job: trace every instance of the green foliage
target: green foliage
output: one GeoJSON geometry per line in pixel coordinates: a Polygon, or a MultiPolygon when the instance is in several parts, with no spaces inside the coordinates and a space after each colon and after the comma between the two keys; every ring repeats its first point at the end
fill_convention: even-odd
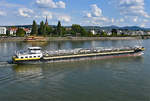
{"type": "Polygon", "coordinates": [[[112,29],[112,36],[117,36],[117,29],[112,29]]]}
{"type": "Polygon", "coordinates": [[[81,28],[81,36],[83,36],[87,37],[88,36],[88,32],[82,27],[81,28]]]}
{"type": "Polygon", "coordinates": [[[93,37],[94,36],[92,32],[90,31],[87,32],[88,37],[93,37]]]}
{"type": "Polygon", "coordinates": [[[72,28],[72,31],[76,32],[80,32],[81,28],[81,26],[76,24],[73,24],[71,28],[72,28]]]}
{"type": "Polygon", "coordinates": [[[48,26],[49,25],[44,24],[43,20],[40,24],[40,26],[38,30],[38,35],[43,36],[50,35],[52,32],[52,27],[48,26]]]}
{"type": "Polygon", "coordinates": [[[8,36],[10,36],[10,31],[8,29],[6,32],[7,37],[8,36]]]}
{"type": "Polygon", "coordinates": [[[48,26],[45,26],[46,31],[46,35],[50,35],[51,34],[53,30],[52,31],[52,27],[48,26]]]}
{"type": "Polygon", "coordinates": [[[106,37],[108,36],[106,32],[101,32],[101,35],[99,36],[106,37]]]}
{"type": "Polygon", "coordinates": [[[25,36],[25,32],[22,28],[18,28],[18,31],[17,29],[16,35],[20,37],[24,37],[25,36]]]}
{"type": "Polygon", "coordinates": [[[77,35],[82,36],[88,36],[88,33],[84,28],[77,24],[73,24],[71,28],[72,28],[72,35],[75,36],[79,36],[77,35]]]}
{"type": "Polygon", "coordinates": [[[65,27],[61,26],[61,22],[59,20],[58,23],[55,29],[53,31],[51,27],[51,33],[53,33],[53,36],[60,36],[58,37],[62,36],[61,37],[66,35],[67,33],[68,35],[68,32],[65,27]]]}
{"type": "Polygon", "coordinates": [[[123,32],[121,35],[117,35],[117,29],[112,29],[112,35],[107,35],[107,33],[106,32],[102,32],[96,35],[93,35],[89,30],[88,32],[81,26],[77,24],[74,24],[70,27],[72,28],[66,28],[62,26],[60,21],[59,20],[57,26],[53,28],[50,26],[49,26],[42,21],[41,20],[40,26],[38,30],[36,29],[38,28],[36,23],[34,19],[32,27],[31,35],[37,35],[37,34],[41,36],[53,36],[57,37],[68,36],[68,35],[70,36],[74,36],[89,37],[112,37],[127,36],[129,35],[125,35],[123,32]]]}
{"type": "Polygon", "coordinates": [[[37,24],[35,20],[33,20],[32,28],[31,35],[37,35],[38,33],[38,29],[37,24]]]}
{"type": "Polygon", "coordinates": [[[57,26],[56,31],[57,35],[62,36],[62,31],[61,22],[59,20],[57,26]]]}
{"type": "Polygon", "coordinates": [[[62,36],[64,36],[68,33],[67,32],[65,27],[61,27],[62,36]]]}
{"type": "Polygon", "coordinates": [[[52,36],[54,37],[58,36],[57,33],[57,29],[56,28],[51,32],[53,33],[52,36]]]}
{"type": "Polygon", "coordinates": [[[45,31],[44,30],[44,23],[43,20],[40,24],[40,26],[38,30],[38,35],[42,35],[45,31]]]}

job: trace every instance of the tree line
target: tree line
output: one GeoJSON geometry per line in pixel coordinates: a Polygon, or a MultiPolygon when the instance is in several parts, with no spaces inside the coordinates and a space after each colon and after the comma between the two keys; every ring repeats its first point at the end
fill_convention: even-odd
{"type": "MultiPolygon", "coordinates": [[[[117,31],[116,29],[112,29],[111,33],[113,34],[111,35],[109,35],[105,32],[101,32],[94,35],[93,34],[91,31],[88,31],[86,30],[81,26],[77,24],[73,24],[70,29],[70,26],[69,28],[62,26],[60,21],[57,22],[59,23],[55,26],[52,26],[54,27],[47,25],[49,24],[44,23],[44,21],[41,21],[39,27],[35,20],[33,20],[32,29],[30,35],[39,36],[43,36],[58,37],[72,36],[75,37],[102,37],[115,36],[119,36],[117,35],[117,31]]],[[[22,28],[18,28],[17,32],[16,33],[17,36],[25,36],[25,32],[22,28]]],[[[124,36],[126,35],[122,35],[120,36],[124,36]]]]}
{"type": "Polygon", "coordinates": [[[68,27],[68,29],[61,25],[61,23],[59,20],[57,26],[53,27],[49,26],[43,23],[45,22],[41,21],[40,24],[39,29],[36,22],[34,19],[32,26],[31,36],[32,35],[47,36],[59,36],[61,37],[70,35],[71,36],[90,36],[93,34],[89,32],[84,29],[84,28],[77,24],[73,24],[70,29],[68,27]]]}

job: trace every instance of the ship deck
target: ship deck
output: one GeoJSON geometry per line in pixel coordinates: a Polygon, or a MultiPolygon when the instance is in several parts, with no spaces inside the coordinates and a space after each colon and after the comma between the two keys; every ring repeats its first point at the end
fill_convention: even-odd
{"type": "Polygon", "coordinates": [[[128,50],[130,51],[117,51],[109,52],[105,52],[91,53],[77,54],[72,54],[64,55],[50,56],[52,55],[43,56],[43,59],[47,60],[48,59],[54,59],[67,58],[71,58],[84,57],[98,56],[112,55],[121,54],[133,53],[136,51],[132,50],[128,50]]]}

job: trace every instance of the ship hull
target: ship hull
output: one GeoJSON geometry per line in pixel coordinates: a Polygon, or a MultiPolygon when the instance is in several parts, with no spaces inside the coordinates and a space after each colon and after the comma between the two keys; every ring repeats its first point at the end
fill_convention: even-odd
{"type": "Polygon", "coordinates": [[[135,52],[126,53],[112,54],[99,54],[89,55],[79,56],[81,55],[75,56],[64,57],[60,57],[54,58],[56,57],[50,58],[52,57],[44,57],[38,60],[31,60],[17,61],[13,61],[13,63],[18,64],[33,64],[42,63],[46,63],[61,62],[66,62],[75,61],[88,60],[92,60],[103,59],[114,58],[129,57],[135,57],[142,56],[144,54],[143,51],[139,51],[135,52]]]}

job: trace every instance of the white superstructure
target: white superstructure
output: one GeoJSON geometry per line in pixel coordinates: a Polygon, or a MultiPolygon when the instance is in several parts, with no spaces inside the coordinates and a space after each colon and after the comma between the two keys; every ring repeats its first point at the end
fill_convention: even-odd
{"type": "Polygon", "coordinates": [[[27,51],[17,51],[16,54],[16,59],[21,60],[33,60],[31,59],[35,60],[33,59],[39,59],[43,57],[43,54],[41,50],[41,47],[28,47],[27,51]]]}

